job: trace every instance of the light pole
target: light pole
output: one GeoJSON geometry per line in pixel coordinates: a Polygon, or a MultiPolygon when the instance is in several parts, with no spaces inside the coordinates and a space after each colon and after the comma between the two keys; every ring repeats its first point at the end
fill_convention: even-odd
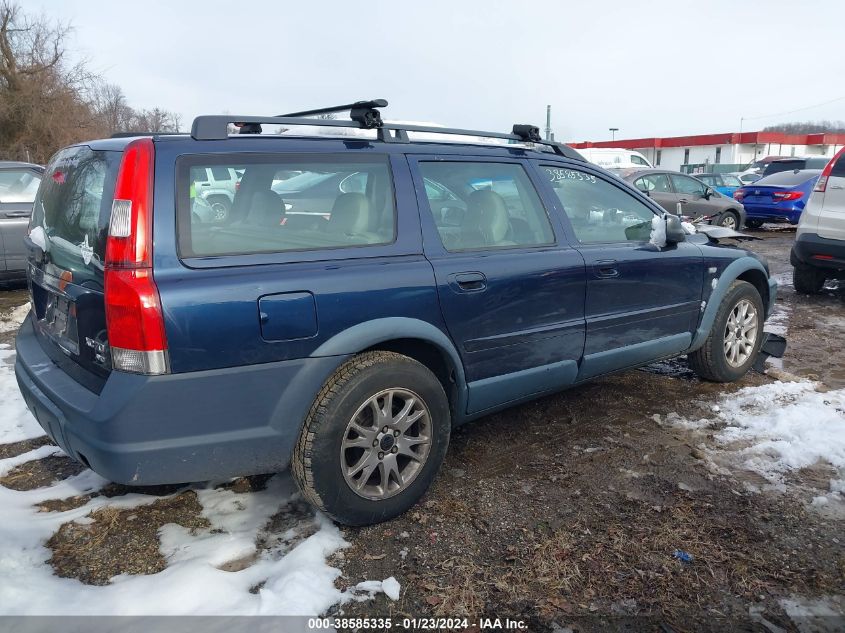
{"type": "Polygon", "coordinates": [[[612,141],[615,141],[615,133],[620,130],[618,129],[620,128],[612,127],[608,129],[611,132],[612,136],[612,141]]]}

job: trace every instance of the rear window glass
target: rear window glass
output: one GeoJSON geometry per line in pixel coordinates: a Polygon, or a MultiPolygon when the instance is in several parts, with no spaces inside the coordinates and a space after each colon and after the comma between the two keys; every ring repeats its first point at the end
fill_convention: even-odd
{"type": "Polygon", "coordinates": [[[794,160],[780,160],[771,162],[764,170],[763,175],[766,176],[786,171],[800,170],[805,168],[806,162],[804,159],[796,159],[794,160]]]}
{"type": "Polygon", "coordinates": [[[34,172],[26,169],[16,170],[0,170],[0,203],[33,203],[41,178],[34,172]]]}
{"type": "Polygon", "coordinates": [[[494,248],[506,248],[544,245],[554,243],[554,235],[547,215],[539,196],[522,165],[506,163],[458,161],[420,162],[420,167],[431,212],[443,245],[448,251],[494,248]]]}
{"type": "Polygon", "coordinates": [[[43,186],[39,189],[33,208],[32,226],[42,226],[50,242],[63,245],[66,252],[74,252],[88,264],[92,253],[100,259],[104,258],[114,185],[121,156],[121,152],[94,151],[85,146],[64,149],[54,156],[45,170],[43,186]]]}
{"type": "Polygon", "coordinates": [[[386,158],[338,156],[288,155],[281,156],[246,156],[228,157],[231,162],[215,162],[207,156],[186,157],[180,160],[178,171],[179,245],[181,257],[194,257],[316,250],[388,244],[394,242],[396,225],[394,195],[389,165],[386,158]],[[229,179],[227,188],[209,190],[201,180],[207,170],[238,174],[239,180],[229,179]]]}
{"type": "Polygon", "coordinates": [[[803,170],[799,171],[786,171],[767,176],[753,183],[754,186],[792,186],[800,184],[819,176],[821,172],[820,170],[803,170]]]}

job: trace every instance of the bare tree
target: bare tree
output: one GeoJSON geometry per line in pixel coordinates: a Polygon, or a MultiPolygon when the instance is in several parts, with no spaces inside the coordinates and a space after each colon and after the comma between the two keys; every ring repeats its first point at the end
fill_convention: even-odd
{"type": "Polygon", "coordinates": [[[43,163],[59,148],[82,140],[101,137],[122,131],[177,131],[181,123],[177,114],[158,108],[137,111],[129,106],[121,87],[105,82],[89,70],[84,62],[70,64],[66,58],[66,45],[71,26],[49,20],[46,16],[28,16],[14,0],[0,0],[0,159],[16,159],[43,163]]]}

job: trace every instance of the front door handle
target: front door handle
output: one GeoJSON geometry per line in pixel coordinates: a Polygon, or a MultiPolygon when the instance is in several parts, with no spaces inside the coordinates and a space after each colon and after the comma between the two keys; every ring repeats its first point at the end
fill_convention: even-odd
{"type": "Polygon", "coordinates": [[[608,278],[617,277],[619,273],[616,260],[602,260],[596,262],[593,266],[593,270],[596,277],[601,278],[608,278]]]}
{"type": "Polygon", "coordinates": [[[5,213],[5,217],[10,218],[14,218],[29,217],[31,211],[10,211],[5,213]]]}
{"type": "Polygon", "coordinates": [[[454,274],[450,276],[451,286],[459,292],[479,292],[485,290],[487,281],[485,275],[480,272],[465,272],[454,274]]]}

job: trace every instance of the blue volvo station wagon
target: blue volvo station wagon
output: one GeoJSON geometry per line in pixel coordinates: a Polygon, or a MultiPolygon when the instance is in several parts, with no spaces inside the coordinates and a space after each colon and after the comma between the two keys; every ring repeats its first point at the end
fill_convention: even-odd
{"type": "Polygon", "coordinates": [[[138,485],[189,482],[290,469],[307,500],[341,523],[360,526],[392,518],[416,503],[432,482],[446,452],[451,430],[462,423],[605,374],[684,354],[694,370],[706,380],[733,381],[747,373],[767,339],[762,329],[775,301],[776,287],[764,260],[742,249],[688,231],[638,190],[561,145],[540,140],[535,127],[519,126],[505,134],[383,123],[378,100],[276,117],[206,116],[196,118],[190,135],[153,135],[97,140],[65,148],[52,157],[38,192],[26,243],[32,308],[17,337],[16,375],[25,400],[44,430],[68,455],[114,482],[138,485]],[[228,214],[209,213],[201,190],[212,172],[236,181],[228,214]],[[339,135],[292,136],[301,125],[317,126],[339,135]],[[350,109],[351,120],[313,119],[308,115],[350,109]],[[261,134],[261,126],[284,127],[282,134],[261,134]],[[655,226],[666,241],[651,239],[655,226]]]}

